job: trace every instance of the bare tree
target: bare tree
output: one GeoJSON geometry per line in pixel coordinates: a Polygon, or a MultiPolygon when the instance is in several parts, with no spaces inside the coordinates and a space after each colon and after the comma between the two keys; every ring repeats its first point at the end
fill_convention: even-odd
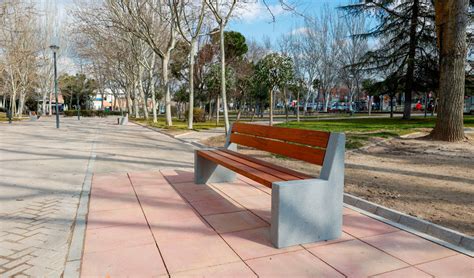
{"type": "Polygon", "coordinates": [[[114,27],[119,28],[134,35],[136,38],[144,40],[162,61],[162,69],[161,73],[162,79],[162,83],[165,93],[166,117],[166,124],[172,127],[171,102],[171,97],[169,77],[169,65],[172,52],[176,44],[177,29],[176,22],[176,13],[172,6],[171,0],[167,1],[153,0],[130,1],[124,0],[106,0],[106,6],[111,15],[111,20],[114,27]]]}
{"type": "Polygon", "coordinates": [[[189,62],[189,98],[188,121],[188,129],[193,129],[193,120],[194,98],[194,78],[195,56],[197,55],[198,45],[198,38],[203,35],[206,35],[202,31],[204,20],[206,13],[206,5],[205,0],[200,1],[184,0],[173,0],[173,7],[176,14],[177,26],[182,38],[190,45],[189,62]]]}
{"type": "Polygon", "coordinates": [[[368,49],[368,42],[366,37],[356,35],[366,32],[366,22],[365,17],[358,15],[346,15],[343,20],[346,33],[346,37],[342,42],[342,49],[340,57],[341,68],[340,75],[341,81],[349,88],[349,108],[352,113],[353,109],[352,104],[355,95],[359,95],[363,76],[363,71],[359,65],[368,49]]]}
{"type": "MultiPolygon", "coordinates": [[[[205,0],[207,5],[213,14],[218,26],[220,42],[221,71],[221,94],[223,105],[224,112],[225,130],[227,135],[230,131],[230,125],[228,113],[228,107],[226,91],[226,72],[225,55],[225,51],[224,30],[237,4],[237,0],[232,0],[228,1],[222,0],[205,0]]],[[[219,108],[217,106],[217,111],[219,108]]]]}

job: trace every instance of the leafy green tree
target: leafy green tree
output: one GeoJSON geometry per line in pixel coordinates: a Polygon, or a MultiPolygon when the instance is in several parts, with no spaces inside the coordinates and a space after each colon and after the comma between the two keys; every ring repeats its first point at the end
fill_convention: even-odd
{"type": "Polygon", "coordinates": [[[267,87],[270,98],[270,117],[269,124],[273,126],[273,92],[277,89],[281,91],[285,90],[294,77],[294,68],[293,61],[289,57],[281,55],[277,53],[271,53],[266,56],[261,60],[257,64],[255,73],[257,82],[261,82],[263,84],[267,87]]]}
{"type": "Polygon", "coordinates": [[[75,105],[77,109],[80,108],[86,108],[87,103],[94,94],[94,91],[99,87],[96,81],[92,79],[89,79],[83,74],[70,75],[66,74],[59,77],[58,84],[65,103],[68,103],[71,108],[75,105]]]}
{"type": "MultiPolygon", "coordinates": [[[[225,60],[227,65],[231,64],[243,58],[243,56],[247,53],[248,49],[245,38],[240,32],[232,31],[224,31],[225,60]]],[[[218,45],[220,40],[219,33],[217,33],[212,37],[212,41],[214,45],[218,45]]]]}

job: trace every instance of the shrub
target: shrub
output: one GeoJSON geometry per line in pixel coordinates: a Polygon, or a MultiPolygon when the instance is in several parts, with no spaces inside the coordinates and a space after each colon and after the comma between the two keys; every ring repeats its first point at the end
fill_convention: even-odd
{"type": "Polygon", "coordinates": [[[65,112],[64,110],[64,115],[65,117],[69,117],[76,116],[77,115],[77,111],[75,110],[67,110],[65,112]]]}
{"type": "Polygon", "coordinates": [[[194,108],[193,111],[193,122],[206,122],[206,114],[204,109],[198,108],[194,108]]]}

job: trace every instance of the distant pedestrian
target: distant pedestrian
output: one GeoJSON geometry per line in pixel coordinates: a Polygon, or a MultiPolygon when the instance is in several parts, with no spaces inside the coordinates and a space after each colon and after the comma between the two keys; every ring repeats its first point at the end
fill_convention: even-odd
{"type": "Polygon", "coordinates": [[[422,110],[422,106],[420,102],[418,102],[415,107],[416,110],[421,111],[422,110]]]}

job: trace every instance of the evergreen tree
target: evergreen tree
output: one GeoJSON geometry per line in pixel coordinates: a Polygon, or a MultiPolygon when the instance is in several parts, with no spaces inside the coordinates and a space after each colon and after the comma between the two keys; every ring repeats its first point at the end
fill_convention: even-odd
{"type": "Polygon", "coordinates": [[[417,73],[429,72],[425,68],[427,61],[436,68],[437,53],[434,18],[434,9],[431,0],[367,0],[362,3],[356,3],[341,7],[350,15],[359,15],[367,14],[375,18],[375,26],[366,32],[356,36],[378,39],[379,44],[376,49],[367,52],[360,65],[366,70],[377,73],[381,70],[388,71],[402,76],[405,83],[404,88],[405,102],[403,117],[408,120],[411,115],[412,93],[416,91],[416,81],[417,73]]]}

